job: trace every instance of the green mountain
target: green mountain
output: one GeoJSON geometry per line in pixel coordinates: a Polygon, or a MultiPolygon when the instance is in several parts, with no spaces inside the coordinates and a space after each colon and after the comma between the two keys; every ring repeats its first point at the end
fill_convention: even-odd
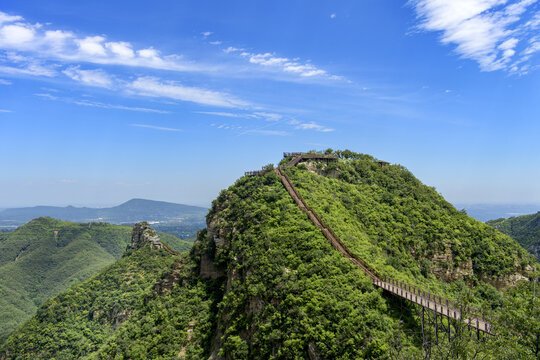
{"type": "Polygon", "coordinates": [[[424,323],[421,308],[377,288],[366,274],[334,248],[323,234],[292,199],[279,177],[270,167],[256,176],[244,176],[218,196],[207,217],[207,229],[200,232],[189,256],[175,256],[149,241],[130,249],[118,262],[94,277],[49,301],[40,308],[37,315],[11,335],[0,348],[0,358],[29,359],[41,358],[136,359],[182,358],[187,359],[419,359],[515,358],[534,359],[535,331],[540,328],[540,314],[532,296],[532,285],[524,280],[535,263],[534,259],[511,238],[456,210],[433,189],[422,184],[404,167],[380,162],[369,156],[346,151],[335,153],[341,158],[336,161],[305,161],[284,171],[307,202],[334,231],[353,254],[362,258],[380,273],[457,301],[460,306],[470,305],[484,310],[495,331],[505,336],[483,336],[481,342],[459,322],[438,321],[450,329],[450,340],[424,323]]]}
{"type": "MultiPolygon", "coordinates": [[[[37,309],[43,302],[91,276],[120,258],[131,238],[131,228],[127,227],[100,223],[77,224],[48,218],[37,218],[9,233],[0,233],[0,339],[34,314],[37,309]]],[[[191,244],[168,234],[160,234],[161,239],[175,249],[182,251],[190,250],[191,244]]]]}
{"type": "Polygon", "coordinates": [[[535,214],[525,215],[506,219],[502,218],[495,220],[488,221],[487,224],[493,227],[501,232],[509,235],[513,238],[538,259],[540,259],[540,211],[535,214]]]}
{"type": "MultiPolygon", "coordinates": [[[[106,208],[81,208],[70,206],[65,207],[43,206],[7,209],[0,211],[0,228],[17,227],[37,217],[50,217],[62,220],[76,222],[106,222],[114,224],[132,224],[141,221],[158,222],[164,231],[169,226],[188,226],[187,231],[191,233],[193,238],[195,233],[189,226],[193,225],[200,229],[208,209],[200,207],[166,202],[140,199],[133,199],[114,207],[106,208]]],[[[182,235],[182,229],[177,228],[176,230],[182,235]]]]}
{"type": "Polygon", "coordinates": [[[131,245],[119,260],[91,278],[48,301],[41,306],[36,315],[10,336],[0,350],[0,359],[32,359],[115,358],[107,355],[120,349],[129,357],[143,359],[148,351],[156,358],[168,348],[174,347],[180,351],[187,338],[191,339],[189,353],[199,354],[203,351],[200,344],[206,339],[203,333],[211,331],[211,326],[201,325],[193,332],[193,321],[200,320],[200,324],[211,324],[209,318],[211,301],[204,298],[209,291],[195,280],[189,279],[190,267],[188,256],[175,253],[155,242],[156,232],[150,229],[145,222],[134,227],[131,245]]]}

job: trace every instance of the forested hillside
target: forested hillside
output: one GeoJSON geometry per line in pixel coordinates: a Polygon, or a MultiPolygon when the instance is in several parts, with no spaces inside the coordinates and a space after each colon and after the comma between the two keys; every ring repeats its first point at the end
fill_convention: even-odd
{"type": "Polygon", "coordinates": [[[460,322],[442,321],[451,330],[448,338],[442,327],[424,324],[421,308],[374,287],[369,277],[335,249],[292,199],[271,167],[257,176],[243,177],[219,195],[207,216],[207,229],[200,232],[189,256],[179,256],[146,246],[128,251],[120,261],[98,275],[47,302],[30,321],[11,335],[0,350],[5,358],[55,358],[146,359],[176,358],[195,359],[468,359],[475,357],[487,359],[535,359],[538,355],[537,333],[540,329],[540,312],[533,296],[533,284],[525,280],[536,263],[514,240],[456,210],[431,188],[424,186],[403,167],[379,162],[369,156],[347,152],[337,152],[341,159],[334,162],[307,161],[286,171],[305,199],[335,231],[351,250],[364,258],[381,273],[456,300],[459,306],[473,306],[482,310],[497,336],[485,335],[479,339],[460,322]]]}
{"type": "Polygon", "coordinates": [[[338,152],[343,159],[326,164],[309,161],[287,170],[292,181],[305,200],[340,237],[351,251],[356,253],[382,273],[423,286],[429,286],[435,291],[438,285],[436,279],[447,281],[463,279],[471,284],[483,279],[498,287],[513,284],[526,275],[534,261],[514,240],[457,210],[432,188],[423,184],[403,166],[379,162],[371,156],[349,152],[338,152]]]}
{"type": "Polygon", "coordinates": [[[521,244],[526,249],[538,259],[540,259],[540,210],[538,213],[534,214],[508,218],[509,219],[500,219],[488,221],[487,224],[504,233],[509,235],[521,244]]]}
{"type": "MultiPolygon", "coordinates": [[[[0,233],[0,316],[0,339],[28,319],[43,302],[96,273],[120,258],[131,238],[131,228],[101,223],[76,224],[49,218],[38,218],[10,233],[0,233]]],[[[161,240],[179,251],[189,250],[191,244],[167,234],[161,234],[161,240]]]]}

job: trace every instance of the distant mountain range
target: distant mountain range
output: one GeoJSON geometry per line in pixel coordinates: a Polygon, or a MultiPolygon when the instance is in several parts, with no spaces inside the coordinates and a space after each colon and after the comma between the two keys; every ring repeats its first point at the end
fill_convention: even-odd
{"type": "Polygon", "coordinates": [[[170,224],[204,224],[204,220],[208,209],[201,207],[166,202],[141,199],[132,199],[120,205],[108,208],[94,208],[66,206],[68,207],[42,206],[5,209],[0,212],[0,228],[15,228],[37,217],[50,217],[66,221],[79,222],[105,222],[115,224],[131,224],[140,221],[148,221],[149,223],[170,224]]]}
{"type": "Polygon", "coordinates": [[[480,221],[484,222],[491,220],[529,214],[534,213],[540,210],[540,204],[469,204],[455,203],[454,206],[458,209],[465,209],[468,215],[480,221]]]}

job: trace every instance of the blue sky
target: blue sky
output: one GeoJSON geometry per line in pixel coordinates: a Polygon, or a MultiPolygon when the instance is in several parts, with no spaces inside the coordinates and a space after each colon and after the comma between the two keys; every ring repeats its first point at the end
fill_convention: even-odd
{"type": "Polygon", "coordinates": [[[137,197],[207,206],[216,195],[248,170],[279,161],[282,151],[304,151],[312,149],[349,149],[406,166],[425,183],[434,187],[453,203],[540,203],[540,60],[540,0],[414,0],[407,2],[373,0],[320,2],[308,1],[158,1],[150,6],[148,1],[3,1],[0,5],[0,160],[3,169],[0,179],[0,208],[41,204],[106,206],[137,197]]]}

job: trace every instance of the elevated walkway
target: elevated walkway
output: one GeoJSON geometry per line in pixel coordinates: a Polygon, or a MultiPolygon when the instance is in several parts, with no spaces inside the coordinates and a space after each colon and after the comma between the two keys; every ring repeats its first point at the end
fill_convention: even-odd
{"type": "Polygon", "coordinates": [[[354,264],[360,268],[364,273],[370,277],[374,285],[406,300],[419,305],[434,312],[450,319],[462,321],[470,327],[485,333],[491,334],[491,324],[481,318],[475,310],[467,308],[464,314],[455,302],[421,290],[415,287],[388,277],[381,275],[366,262],[358,256],[349,251],[345,245],[338,237],[307,204],[284,172],[283,169],[296,165],[305,154],[294,153],[293,159],[286,165],[275,170],[281,181],[293,200],[330,242],[334,248],[340,252],[354,264]]]}

